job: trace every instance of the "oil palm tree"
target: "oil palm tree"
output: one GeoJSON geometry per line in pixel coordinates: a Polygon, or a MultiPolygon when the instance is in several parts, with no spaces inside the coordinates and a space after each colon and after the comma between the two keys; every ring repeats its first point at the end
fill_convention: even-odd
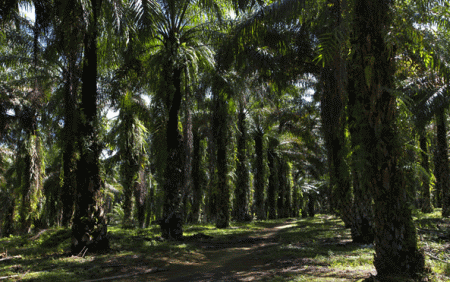
{"type": "Polygon", "coordinates": [[[19,214],[22,232],[29,232],[33,221],[38,219],[37,202],[42,191],[43,167],[43,149],[41,135],[38,129],[43,111],[43,107],[46,103],[50,87],[49,78],[54,68],[47,66],[44,70],[43,45],[38,41],[45,33],[49,25],[48,17],[48,3],[34,1],[36,17],[34,23],[14,14],[14,9],[9,11],[14,18],[16,25],[7,25],[8,14],[3,18],[5,26],[4,30],[7,46],[2,46],[2,54],[1,59],[4,66],[1,73],[4,83],[4,90],[11,90],[3,94],[7,100],[3,104],[3,111],[8,107],[15,112],[13,116],[5,113],[5,118],[2,123],[3,129],[15,121],[17,135],[15,135],[18,155],[16,159],[17,183],[20,188],[19,195],[21,194],[19,214]]]}
{"type": "MultiPolygon", "coordinates": [[[[422,190],[422,210],[427,213],[432,211],[430,195],[428,156],[426,137],[426,128],[432,120],[436,119],[437,150],[434,157],[435,161],[436,190],[435,197],[437,206],[442,208],[443,216],[450,216],[450,195],[447,176],[449,172],[448,153],[447,148],[445,113],[449,106],[448,83],[446,79],[450,71],[446,63],[449,59],[448,46],[449,32],[448,34],[449,23],[441,21],[440,14],[445,13],[439,5],[425,1],[412,5],[408,5],[407,9],[402,9],[402,18],[407,18],[408,26],[403,26],[403,30],[408,30],[402,37],[406,51],[403,55],[405,58],[399,70],[399,76],[402,80],[401,92],[411,100],[407,104],[412,115],[415,127],[419,136],[422,158],[423,179],[422,190]],[[435,29],[420,28],[431,24],[435,29]],[[411,67],[417,68],[415,73],[411,73],[411,67]],[[435,12],[430,13],[429,7],[435,12]]],[[[397,19],[398,22],[406,23],[397,19]]]]}
{"type": "Polygon", "coordinates": [[[160,98],[164,102],[167,120],[166,129],[167,154],[164,183],[164,201],[162,233],[164,238],[182,238],[182,205],[184,176],[183,172],[184,164],[182,137],[178,127],[178,123],[182,99],[185,94],[183,79],[189,85],[195,78],[198,72],[198,68],[212,66],[213,58],[211,49],[202,41],[207,39],[201,35],[204,30],[203,15],[219,8],[214,1],[178,1],[168,0],[166,1],[143,1],[140,7],[140,20],[142,29],[150,28],[153,32],[147,38],[150,55],[148,60],[145,64],[149,74],[155,82],[154,87],[155,91],[160,98]]]}
{"type": "Polygon", "coordinates": [[[101,204],[101,183],[99,165],[99,159],[101,148],[99,141],[99,128],[98,105],[99,93],[97,88],[98,78],[98,56],[97,43],[100,31],[100,23],[102,19],[109,19],[104,15],[110,15],[110,11],[119,11],[121,6],[119,2],[112,1],[108,2],[100,0],[90,0],[88,6],[86,2],[81,2],[80,8],[83,9],[84,21],[83,40],[84,54],[82,62],[81,87],[81,94],[79,108],[78,132],[79,136],[78,149],[80,157],[77,163],[77,187],[75,195],[75,210],[72,227],[72,252],[77,254],[83,251],[103,251],[109,248],[109,240],[107,234],[107,225],[104,210],[101,204]]]}
{"type": "Polygon", "coordinates": [[[142,212],[145,207],[139,205],[143,205],[143,199],[140,195],[142,191],[136,191],[141,188],[142,180],[139,174],[145,166],[146,144],[148,130],[144,123],[150,116],[149,112],[143,100],[137,93],[126,90],[121,96],[118,104],[119,114],[109,134],[112,144],[118,149],[114,157],[114,161],[121,164],[120,168],[122,179],[122,184],[124,191],[123,209],[124,211],[123,226],[128,228],[132,226],[131,219],[132,205],[131,203],[133,194],[138,196],[136,200],[138,213],[139,222],[139,226],[143,226],[143,217],[142,212]]]}
{"type": "Polygon", "coordinates": [[[248,162],[248,127],[246,103],[247,98],[246,95],[241,95],[238,106],[237,129],[238,138],[237,136],[237,164],[236,171],[237,175],[235,193],[235,204],[234,208],[236,220],[241,222],[251,220],[249,205],[250,195],[249,178],[250,180],[248,162]]]}
{"type": "Polygon", "coordinates": [[[349,92],[350,108],[356,118],[356,125],[361,134],[357,144],[363,148],[367,165],[365,172],[368,187],[374,198],[375,220],[375,255],[374,264],[380,277],[387,277],[391,275],[400,275],[413,276],[418,272],[424,272],[424,257],[418,251],[414,225],[412,221],[411,212],[407,202],[407,197],[401,170],[399,166],[400,148],[398,132],[395,123],[397,112],[395,104],[395,97],[392,93],[394,86],[393,78],[395,69],[392,58],[392,47],[386,40],[388,28],[392,22],[391,1],[382,2],[366,0],[355,1],[352,46],[352,53],[350,59],[352,66],[349,71],[349,92]]]}

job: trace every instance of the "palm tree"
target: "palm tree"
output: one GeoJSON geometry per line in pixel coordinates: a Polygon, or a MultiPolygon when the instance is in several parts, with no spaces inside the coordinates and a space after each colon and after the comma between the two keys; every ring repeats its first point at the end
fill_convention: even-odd
{"type": "Polygon", "coordinates": [[[352,47],[352,52],[350,60],[352,66],[349,71],[349,92],[351,103],[351,110],[356,118],[357,128],[361,133],[358,143],[363,149],[367,166],[365,173],[370,191],[374,197],[375,219],[375,257],[374,262],[378,275],[383,278],[392,275],[401,275],[412,276],[424,270],[424,258],[417,248],[417,240],[404,184],[403,176],[398,164],[401,150],[398,140],[398,133],[395,123],[396,115],[395,96],[391,93],[394,85],[393,77],[395,70],[392,58],[392,48],[386,41],[386,35],[391,22],[392,12],[389,1],[382,2],[367,0],[360,0],[355,2],[352,47]]]}
{"type": "MultiPolygon", "coordinates": [[[[267,201],[268,219],[277,219],[277,203],[281,200],[278,196],[279,190],[279,178],[278,174],[279,166],[278,157],[275,152],[275,148],[279,145],[279,140],[273,137],[269,137],[267,156],[268,160],[269,171],[269,175],[267,193],[267,201]]],[[[278,210],[278,217],[280,217],[280,214],[278,210]]]]}
{"type": "Polygon", "coordinates": [[[448,61],[449,55],[447,45],[449,36],[448,31],[448,24],[439,20],[439,13],[435,14],[423,9],[420,5],[413,5],[406,9],[406,18],[412,18],[414,22],[424,25],[431,24],[436,26],[436,30],[408,27],[409,31],[404,35],[405,47],[407,51],[402,55],[410,59],[403,63],[404,67],[400,72],[399,76],[403,78],[401,91],[411,100],[409,109],[412,115],[416,131],[419,136],[422,158],[422,176],[423,180],[422,191],[422,212],[432,212],[429,180],[428,152],[426,140],[426,129],[432,119],[436,119],[437,150],[434,157],[435,161],[435,174],[436,178],[435,199],[438,207],[443,207],[442,214],[448,216],[450,212],[450,198],[448,197],[450,189],[446,178],[449,170],[447,157],[448,153],[446,142],[446,133],[445,112],[450,102],[447,83],[445,79],[450,71],[445,62],[448,61]],[[418,69],[414,74],[409,74],[409,69],[407,61],[418,69]],[[419,18],[411,17],[418,12],[424,15],[419,18]],[[417,49],[422,51],[417,53],[417,49]]]}
{"type": "MultiPolygon", "coordinates": [[[[5,118],[2,124],[2,129],[15,120],[17,127],[17,151],[18,155],[16,159],[18,184],[20,186],[21,204],[19,214],[22,232],[29,232],[33,221],[38,219],[37,202],[42,192],[42,182],[44,173],[43,164],[43,146],[38,124],[42,116],[43,109],[50,86],[48,79],[53,69],[49,66],[45,71],[42,67],[44,60],[42,54],[43,47],[39,40],[47,29],[48,25],[48,7],[39,2],[35,1],[36,21],[32,23],[14,14],[14,9],[9,11],[11,16],[15,17],[16,25],[7,25],[5,29],[6,35],[6,41],[9,41],[9,46],[2,49],[2,61],[6,66],[2,72],[3,80],[15,95],[7,94],[2,108],[6,110],[5,106],[14,108],[14,118],[5,113],[5,118]],[[11,103],[11,99],[16,99],[15,103],[11,103]]],[[[4,21],[9,17],[5,14],[4,21]]]]}
{"type": "Polygon", "coordinates": [[[213,126],[215,140],[215,144],[217,145],[217,185],[218,194],[217,203],[218,208],[217,212],[216,228],[225,228],[229,227],[230,217],[229,209],[230,201],[230,188],[228,182],[228,168],[227,151],[229,136],[228,123],[228,114],[229,110],[228,101],[229,90],[224,82],[221,78],[216,78],[216,85],[213,84],[212,90],[214,95],[214,121],[213,126]]]}
{"type": "Polygon", "coordinates": [[[253,127],[251,130],[251,134],[253,135],[255,146],[254,180],[255,193],[254,198],[255,212],[258,220],[262,220],[266,219],[266,215],[264,206],[265,190],[267,176],[266,161],[266,156],[264,148],[266,147],[265,143],[265,128],[260,114],[257,113],[253,115],[253,127]]]}
{"type": "Polygon", "coordinates": [[[67,1],[65,10],[55,9],[54,27],[55,37],[52,47],[56,47],[59,54],[64,58],[65,64],[63,71],[64,90],[63,101],[63,109],[64,127],[62,139],[62,148],[63,184],[61,188],[60,197],[62,212],[61,225],[68,226],[73,216],[75,200],[77,163],[76,165],[77,143],[77,132],[78,114],[79,110],[78,105],[79,80],[80,76],[81,68],[79,61],[81,53],[84,24],[81,20],[81,8],[78,1],[67,1]]]}
{"type": "Polygon", "coordinates": [[[192,187],[193,191],[192,204],[192,215],[190,218],[191,222],[195,223],[199,223],[201,220],[201,208],[203,200],[204,189],[206,177],[205,173],[204,162],[204,157],[206,154],[202,141],[205,138],[206,124],[203,113],[198,113],[193,116],[193,155],[192,176],[193,180],[192,187]]]}
{"type": "Polygon", "coordinates": [[[197,7],[210,11],[218,6],[212,1],[183,1],[165,0],[163,1],[144,1],[140,7],[142,27],[146,27],[145,23],[151,26],[154,32],[150,37],[150,44],[154,50],[148,63],[149,74],[159,78],[155,87],[157,93],[164,102],[167,119],[166,131],[167,153],[164,182],[164,196],[163,219],[165,224],[161,225],[163,238],[179,239],[182,235],[182,207],[184,176],[183,140],[178,127],[178,117],[183,96],[183,79],[186,81],[193,80],[197,74],[198,67],[211,65],[213,60],[210,48],[201,42],[203,29],[201,13],[196,12],[197,7]]]}
{"type": "Polygon", "coordinates": [[[330,177],[330,206],[332,211],[336,210],[348,228],[352,225],[352,205],[349,167],[345,158],[348,153],[345,134],[346,126],[346,117],[345,113],[346,99],[346,91],[345,87],[346,79],[346,68],[345,59],[342,55],[346,53],[341,46],[345,46],[346,34],[346,24],[343,19],[343,14],[347,12],[346,2],[342,3],[339,1],[328,1],[328,8],[323,12],[323,17],[329,18],[329,25],[322,27],[323,31],[319,33],[319,40],[322,48],[321,57],[324,66],[320,76],[320,85],[322,89],[321,109],[322,125],[325,142],[327,149],[328,161],[330,177]]]}
{"type": "MultiPolygon", "coordinates": [[[[119,115],[109,134],[111,139],[117,150],[114,156],[116,161],[121,163],[120,172],[121,170],[122,184],[124,188],[124,197],[123,204],[124,216],[122,225],[127,228],[131,228],[132,196],[134,192],[138,206],[139,227],[143,226],[143,201],[145,192],[140,189],[144,182],[141,175],[145,166],[145,154],[147,129],[143,121],[147,120],[150,115],[142,98],[135,92],[126,89],[121,96],[118,105],[119,111],[119,115]]],[[[125,84],[129,87],[133,82],[128,82],[125,84]]]]}
{"type": "Polygon", "coordinates": [[[248,154],[248,137],[247,115],[245,106],[246,104],[246,97],[243,95],[240,100],[238,106],[239,108],[237,124],[238,135],[237,140],[237,165],[236,170],[237,176],[235,192],[235,203],[234,208],[236,220],[241,222],[250,220],[249,201],[250,192],[249,181],[248,154]]]}
{"type": "Polygon", "coordinates": [[[84,53],[81,80],[82,81],[79,126],[78,131],[80,140],[78,146],[80,157],[77,164],[77,187],[75,199],[75,213],[72,228],[72,252],[77,254],[82,251],[88,249],[91,251],[103,251],[109,248],[109,240],[107,236],[107,228],[105,216],[103,209],[99,201],[101,184],[99,165],[100,146],[98,138],[98,130],[99,122],[97,112],[98,105],[97,74],[98,68],[97,39],[102,6],[102,0],[90,0],[91,9],[84,12],[88,14],[88,21],[84,38],[84,53]]]}

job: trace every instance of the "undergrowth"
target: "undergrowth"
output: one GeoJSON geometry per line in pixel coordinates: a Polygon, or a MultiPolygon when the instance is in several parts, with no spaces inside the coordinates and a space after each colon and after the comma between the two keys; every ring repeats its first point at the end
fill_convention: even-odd
{"type": "MultiPolygon", "coordinates": [[[[154,226],[144,229],[123,229],[113,225],[109,230],[111,249],[109,253],[99,255],[89,254],[83,257],[69,255],[70,243],[70,229],[54,228],[39,231],[33,234],[0,238],[0,280],[9,277],[7,281],[80,281],[113,276],[119,273],[131,272],[141,268],[164,268],[171,264],[190,264],[195,265],[205,263],[205,249],[189,241],[179,242],[162,241],[158,239],[160,234],[159,227],[154,226]]],[[[257,238],[261,230],[284,224],[277,232],[273,243],[251,254],[264,264],[276,269],[267,281],[361,281],[376,273],[372,263],[374,254],[373,245],[352,244],[349,230],[345,229],[341,220],[327,215],[318,215],[314,218],[264,221],[256,221],[249,223],[233,223],[231,227],[226,229],[217,229],[211,224],[184,225],[184,236],[190,236],[199,233],[214,237],[207,242],[231,241],[241,238],[257,238]]],[[[440,234],[449,229],[449,220],[441,218],[438,208],[434,213],[426,214],[415,211],[414,218],[418,231],[419,247],[426,253],[426,263],[432,272],[428,277],[428,281],[450,281],[450,275],[450,245],[448,240],[440,239],[440,234]]]]}

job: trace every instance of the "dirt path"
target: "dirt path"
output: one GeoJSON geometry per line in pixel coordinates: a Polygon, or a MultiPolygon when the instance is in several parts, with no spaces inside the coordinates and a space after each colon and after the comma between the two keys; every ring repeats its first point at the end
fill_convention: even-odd
{"type": "Polygon", "coordinates": [[[294,226],[290,223],[286,223],[282,225],[264,229],[256,233],[252,237],[235,239],[224,242],[201,242],[197,244],[204,250],[202,251],[203,257],[196,262],[178,263],[166,266],[163,271],[145,275],[136,276],[122,281],[168,281],[172,282],[193,281],[259,281],[265,278],[273,277],[271,270],[273,266],[269,263],[265,262],[259,258],[259,254],[265,251],[272,246],[278,244],[277,234],[282,230],[294,226]]]}

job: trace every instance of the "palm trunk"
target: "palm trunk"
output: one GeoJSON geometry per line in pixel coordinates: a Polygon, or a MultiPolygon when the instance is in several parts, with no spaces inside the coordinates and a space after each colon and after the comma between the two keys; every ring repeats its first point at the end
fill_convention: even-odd
{"type": "Polygon", "coordinates": [[[359,174],[353,169],[353,186],[354,194],[353,215],[351,229],[352,242],[356,243],[365,244],[370,244],[374,242],[374,237],[375,237],[373,224],[374,225],[372,202],[372,199],[370,195],[370,192],[360,186],[359,174]]]}
{"type": "MultiPolygon", "coordinates": [[[[21,178],[22,196],[21,207],[19,212],[21,227],[21,231],[24,233],[29,233],[33,219],[37,219],[37,210],[33,206],[41,197],[39,196],[42,191],[41,159],[41,151],[39,139],[34,133],[36,132],[35,123],[31,122],[33,129],[27,132],[27,143],[24,148],[23,166],[24,170],[21,178]]],[[[34,120],[34,117],[30,118],[34,120]]]]}
{"type": "Polygon", "coordinates": [[[279,209],[278,214],[278,218],[285,218],[289,217],[290,211],[290,195],[289,170],[289,166],[287,162],[281,158],[279,158],[279,174],[278,172],[279,178],[279,200],[278,205],[279,209]]]}
{"type": "Polygon", "coordinates": [[[441,195],[440,195],[442,203],[442,216],[446,217],[450,216],[450,176],[450,172],[448,156],[448,145],[447,136],[445,111],[441,110],[436,115],[437,139],[437,150],[438,154],[437,159],[437,169],[439,172],[438,174],[439,178],[437,179],[438,185],[440,189],[441,195]]]}
{"type": "Polygon", "coordinates": [[[351,226],[352,220],[352,205],[350,181],[349,168],[345,159],[347,153],[345,137],[345,123],[344,106],[345,96],[340,75],[340,63],[341,59],[339,57],[335,59],[337,65],[329,69],[323,69],[322,74],[323,85],[324,91],[321,103],[321,112],[325,142],[327,150],[330,179],[330,203],[331,211],[336,211],[344,222],[346,226],[351,226]]]}
{"type": "Polygon", "coordinates": [[[356,243],[368,244],[373,243],[375,238],[374,227],[373,200],[367,184],[364,180],[370,177],[369,170],[362,168],[360,157],[361,159],[363,154],[358,144],[363,140],[365,132],[362,132],[357,126],[357,122],[358,118],[354,110],[357,109],[357,101],[355,85],[356,85],[356,81],[350,72],[348,85],[349,101],[349,130],[351,134],[351,146],[353,151],[352,160],[352,167],[353,189],[354,198],[352,214],[351,231],[352,241],[356,243]]]}
{"type": "Polygon", "coordinates": [[[77,74],[78,67],[77,62],[78,52],[80,47],[78,42],[81,34],[81,25],[79,19],[76,14],[81,10],[73,1],[68,1],[66,11],[71,11],[66,14],[61,26],[57,27],[57,31],[63,39],[63,43],[60,47],[65,54],[68,62],[65,78],[64,103],[64,126],[63,135],[64,140],[62,157],[63,161],[63,184],[60,188],[58,206],[58,210],[62,213],[59,220],[62,226],[67,227],[71,222],[74,213],[75,205],[75,201],[77,170],[77,163],[76,159],[77,151],[78,130],[77,125],[79,121],[78,111],[77,107],[78,103],[78,94],[79,78],[77,74]]]}
{"type": "MultiPolygon", "coordinates": [[[[122,165],[121,169],[123,180],[123,196],[124,196],[122,204],[124,215],[122,222],[122,228],[132,228],[132,221],[131,217],[132,211],[132,197],[135,179],[136,175],[136,171],[137,165],[132,152],[133,141],[126,138],[125,145],[125,153],[124,155],[125,159],[122,165]]],[[[123,121],[126,125],[127,130],[132,130],[132,116],[126,113],[123,117],[123,121]]]]}
{"type": "MultiPolygon", "coordinates": [[[[323,91],[321,103],[321,115],[325,142],[327,150],[330,181],[329,203],[331,212],[337,212],[347,227],[351,225],[351,211],[352,205],[350,181],[349,168],[344,158],[347,155],[345,141],[345,116],[344,112],[346,100],[347,99],[345,90],[346,76],[346,66],[341,54],[341,48],[335,48],[332,61],[326,65],[322,71],[321,78],[323,87],[323,91]]],[[[342,10],[347,8],[345,1],[329,0],[328,11],[335,27],[342,29],[342,10]]],[[[345,29],[339,31],[345,33],[345,29]]],[[[335,42],[336,46],[341,43],[335,42]]]]}
{"type": "Polygon", "coordinates": [[[288,162],[284,161],[283,165],[284,183],[284,193],[283,191],[284,197],[284,202],[283,217],[286,218],[290,217],[290,216],[292,212],[292,199],[291,192],[292,194],[291,188],[292,190],[291,183],[291,171],[290,166],[288,162]]]}
{"type": "Polygon", "coordinates": [[[245,109],[241,102],[238,117],[238,128],[237,153],[237,181],[235,191],[235,206],[234,208],[236,221],[240,222],[247,221],[250,217],[248,208],[249,202],[248,195],[249,197],[249,173],[247,165],[247,133],[245,109]]]}
{"type": "Polygon", "coordinates": [[[216,167],[217,162],[216,159],[216,141],[214,137],[213,128],[213,123],[212,119],[215,117],[211,114],[211,122],[208,131],[208,145],[209,167],[208,172],[209,176],[207,188],[208,190],[208,201],[207,208],[206,212],[208,221],[215,221],[217,214],[217,197],[216,184],[217,180],[216,167]]]}
{"type": "MultiPolygon", "coordinates": [[[[422,206],[421,208],[423,213],[431,213],[433,210],[431,203],[430,188],[430,184],[428,178],[429,177],[423,177],[422,190],[422,206]]],[[[422,151],[421,154],[421,163],[424,170],[428,173],[430,172],[429,169],[428,148],[425,132],[422,132],[420,136],[420,147],[422,151]]]]}
{"type": "Polygon", "coordinates": [[[295,176],[294,174],[293,177],[294,183],[294,187],[292,187],[293,192],[292,199],[292,210],[291,217],[299,217],[299,215],[301,207],[302,197],[300,189],[301,188],[297,186],[297,182],[300,175],[300,172],[296,172],[295,176]]]}
{"type": "MultiPolygon", "coordinates": [[[[183,171],[184,167],[184,160],[183,156],[184,152],[182,144],[181,135],[178,128],[178,114],[180,109],[182,97],[181,88],[181,81],[182,69],[174,69],[171,79],[171,82],[175,89],[173,93],[173,97],[170,104],[169,115],[166,131],[166,138],[168,154],[165,172],[164,193],[163,216],[163,221],[166,223],[161,226],[162,237],[168,239],[174,239],[178,240],[182,238],[182,228],[183,218],[182,207],[184,175],[183,171]]],[[[171,96],[169,92],[167,96],[171,96]]]]}
{"type": "MultiPolygon", "coordinates": [[[[279,181],[278,174],[277,157],[276,159],[275,153],[273,149],[269,149],[267,153],[268,162],[269,168],[269,180],[267,194],[267,199],[268,219],[277,219],[277,209],[279,181]]],[[[278,212],[280,212],[280,208],[279,210],[278,212]]]]}
{"type": "Polygon", "coordinates": [[[145,169],[142,164],[141,164],[137,173],[137,181],[135,181],[134,186],[134,195],[137,213],[137,217],[138,227],[140,228],[144,228],[145,215],[146,205],[145,198],[146,200],[146,192],[147,192],[146,188],[145,169]]]}
{"type": "Polygon", "coordinates": [[[418,251],[416,233],[409,205],[402,172],[398,164],[402,152],[400,147],[396,122],[397,112],[395,96],[387,89],[394,89],[393,79],[395,71],[393,56],[394,52],[388,46],[385,41],[385,36],[391,23],[390,16],[390,1],[358,0],[355,4],[354,37],[352,44],[351,75],[354,79],[354,85],[357,101],[353,109],[358,129],[361,133],[359,143],[365,155],[366,175],[369,189],[374,197],[375,231],[375,254],[374,263],[379,278],[383,279],[395,276],[404,276],[411,277],[424,271],[424,256],[418,251]]]}
{"type": "Polygon", "coordinates": [[[278,204],[277,202],[278,208],[278,218],[282,218],[285,217],[284,210],[285,212],[286,198],[285,200],[286,193],[285,188],[286,184],[285,171],[285,161],[278,157],[277,159],[278,171],[278,184],[279,182],[278,189],[278,204]]]}
{"type": "MultiPolygon", "coordinates": [[[[33,202],[39,199],[38,194],[42,188],[41,169],[41,156],[39,138],[37,135],[37,115],[36,108],[40,94],[38,84],[38,76],[39,28],[39,24],[36,19],[33,30],[34,34],[33,47],[33,60],[34,74],[35,76],[31,99],[32,105],[24,109],[23,115],[26,120],[25,125],[26,140],[23,149],[24,151],[23,162],[25,170],[21,180],[22,196],[22,201],[19,214],[20,216],[21,229],[24,234],[30,232],[32,220],[37,218],[36,214],[37,212],[33,207],[33,202]]],[[[36,17],[39,19],[39,13],[43,11],[36,9],[36,17]]]]}
{"type": "Polygon", "coordinates": [[[146,198],[146,202],[145,204],[146,208],[145,227],[148,228],[150,223],[150,221],[154,219],[155,211],[155,185],[152,179],[151,178],[149,185],[149,192],[146,198]]]}
{"type": "Polygon", "coordinates": [[[433,144],[432,142],[433,148],[433,155],[434,169],[434,173],[436,180],[435,184],[434,201],[436,207],[438,208],[442,208],[442,198],[441,196],[442,194],[440,170],[440,156],[437,143],[437,138],[433,138],[433,144]]]}
{"type": "Polygon", "coordinates": [[[10,235],[14,233],[14,226],[15,206],[15,199],[13,195],[11,194],[12,195],[7,195],[5,199],[4,197],[5,204],[6,202],[5,211],[5,215],[4,220],[2,223],[2,229],[0,235],[5,237],[10,235]]]}
{"type": "Polygon", "coordinates": [[[228,106],[224,96],[220,93],[217,98],[217,111],[214,128],[216,131],[217,155],[217,165],[218,187],[218,211],[216,225],[217,228],[225,228],[229,227],[230,217],[229,209],[230,203],[230,195],[229,186],[227,182],[227,176],[228,172],[227,163],[228,127],[227,115],[228,111],[228,106]]]}
{"type": "Polygon", "coordinates": [[[187,93],[185,103],[185,121],[183,127],[183,137],[185,149],[184,172],[184,185],[183,190],[185,194],[184,203],[185,201],[184,208],[185,219],[187,219],[188,207],[187,202],[192,198],[193,188],[192,190],[193,182],[192,170],[193,158],[193,129],[191,108],[190,97],[189,93],[187,93]]]}
{"type": "Polygon", "coordinates": [[[67,83],[67,88],[65,92],[64,101],[65,114],[64,123],[64,135],[65,139],[63,153],[63,167],[64,179],[60,195],[62,206],[62,216],[61,225],[67,227],[70,222],[73,215],[76,186],[76,162],[75,158],[76,148],[75,140],[77,135],[75,125],[76,121],[75,114],[75,95],[76,91],[73,78],[72,67],[69,67],[67,83]]]}
{"type": "Polygon", "coordinates": [[[193,132],[193,167],[192,171],[193,177],[193,194],[192,217],[192,223],[200,223],[200,209],[203,196],[202,185],[202,178],[203,180],[201,169],[201,151],[202,153],[201,146],[200,137],[196,128],[193,132]]]}
{"type": "Polygon", "coordinates": [[[255,185],[254,183],[255,189],[255,195],[256,215],[258,220],[262,220],[266,219],[266,216],[264,206],[264,183],[265,171],[263,151],[263,134],[258,132],[255,137],[255,146],[256,162],[255,164],[256,168],[255,179],[254,177],[255,185]]]}
{"type": "Polygon", "coordinates": [[[103,208],[100,204],[101,194],[101,181],[99,173],[99,164],[100,146],[98,142],[98,137],[97,128],[98,124],[97,111],[97,27],[101,5],[101,0],[91,0],[92,4],[93,13],[89,27],[84,39],[85,53],[83,62],[81,111],[80,132],[80,158],[78,162],[77,179],[76,206],[75,214],[72,227],[72,253],[77,254],[83,250],[95,251],[100,252],[109,249],[109,240],[107,234],[107,226],[103,208]]]}
{"type": "Polygon", "coordinates": [[[315,197],[312,191],[308,195],[307,213],[309,217],[314,217],[315,215],[315,197]]]}

